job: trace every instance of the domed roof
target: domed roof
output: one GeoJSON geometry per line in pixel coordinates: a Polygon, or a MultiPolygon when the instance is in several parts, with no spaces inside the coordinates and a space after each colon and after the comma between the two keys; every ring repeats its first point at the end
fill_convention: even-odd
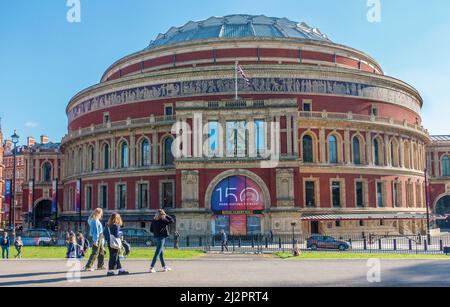
{"type": "Polygon", "coordinates": [[[169,31],[164,34],[159,34],[155,40],[150,42],[148,49],[171,44],[208,39],[219,38],[260,37],[291,38],[330,42],[327,36],[321,33],[319,29],[310,27],[304,22],[298,23],[285,18],[281,18],[267,17],[263,15],[258,16],[248,15],[230,15],[222,17],[211,17],[203,21],[196,22],[191,21],[181,27],[172,27],[169,31]]]}

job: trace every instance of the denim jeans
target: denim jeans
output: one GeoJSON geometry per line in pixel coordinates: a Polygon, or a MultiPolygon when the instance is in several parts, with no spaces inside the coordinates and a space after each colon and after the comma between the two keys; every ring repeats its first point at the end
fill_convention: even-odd
{"type": "Polygon", "coordinates": [[[164,255],[164,247],[166,238],[160,238],[156,237],[156,243],[157,241],[156,250],[151,264],[151,268],[154,268],[159,256],[161,263],[161,264],[164,268],[166,265],[165,266],[164,255]]]}
{"type": "Polygon", "coordinates": [[[2,247],[2,257],[3,259],[9,259],[9,247],[2,247]],[[5,257],[5,252],[6,254],[6,258],[5,257]]]}

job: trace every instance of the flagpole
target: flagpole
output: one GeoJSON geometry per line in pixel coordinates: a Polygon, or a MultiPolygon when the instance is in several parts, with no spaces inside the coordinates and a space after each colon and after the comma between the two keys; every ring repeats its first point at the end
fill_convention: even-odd
{"type": "Polygon", "coordinates": [[[238,66],[238,61],[236,61],[235,64],[235,99],[237,102],[238,98],[238,76],[237,72],[238,66]]]}

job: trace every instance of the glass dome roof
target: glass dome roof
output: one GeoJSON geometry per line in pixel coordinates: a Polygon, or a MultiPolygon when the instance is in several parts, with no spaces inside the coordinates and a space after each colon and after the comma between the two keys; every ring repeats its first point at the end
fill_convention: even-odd
{"type": "Polygon", "coordinates": [[[285,18],[281,18],[267,17],[262,15],[258,16],[246,15],[230,15],[222,17],[211,17],[205,20],[197,22],[191,21],[181,27],[172,27],[169,31],[164,34],[159,34],[155,40],[151,41],[147,49],[168,45],[185,42],[217,38],[259,37],[293,38],[320,41],[331,42],[325,34],[321,33],[319,29],[310,27],[304,22],[298,23],[285,18]]]}

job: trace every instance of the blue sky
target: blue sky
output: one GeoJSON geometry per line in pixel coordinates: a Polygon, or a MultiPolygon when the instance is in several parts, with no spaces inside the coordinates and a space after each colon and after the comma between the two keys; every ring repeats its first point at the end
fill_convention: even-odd
{"type": "Polygon", "coordinates": [[[26,0],[0,1],[0,112],[4,134],[9,136],[15,128],[24,142],[26,137],[47,134],[51,140],[59,141],[66,132],[67,123],[65,107],[70,98],[84,88],[97,83],[108,66],[121,57],[144,48],[158,33],[167,31],[172,25],[179,26],[190,20],[200,20],[208,17],[239,13],[285,17],[297,21],[303,21],[327,34],[333,41],[362,50],[377,59],[387,74],[408,82],[420,91],[425,101],[423,112],[425,126],[434,134],[450,134],[450,73],[450,1],[446,0],[381,0],[381,23],[371,23],[367,21],[367,0],[345,0],[341,1],[321,0],[232,0],[222,1],[200,0],[167,0],[163,1],[147,0],[81,0],[81,23],[68,23],[66,19],[68,8],[65,0],[38,1],[26,0]]]}

